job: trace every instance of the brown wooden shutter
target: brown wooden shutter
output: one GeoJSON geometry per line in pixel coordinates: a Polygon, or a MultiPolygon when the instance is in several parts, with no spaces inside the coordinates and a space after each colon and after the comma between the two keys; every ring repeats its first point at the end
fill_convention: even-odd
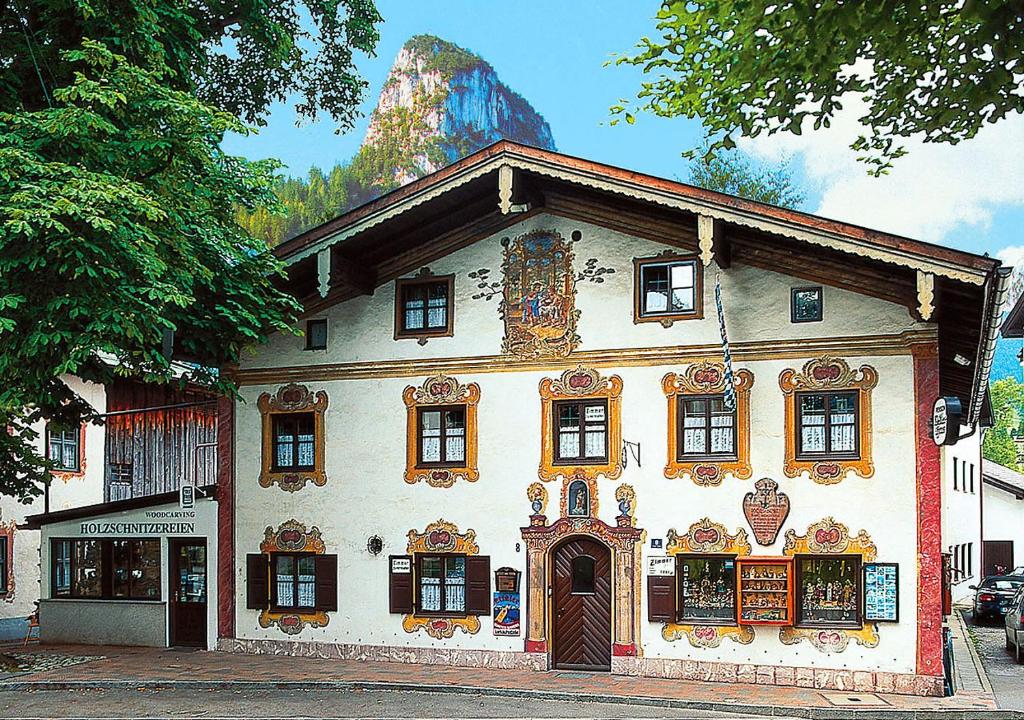
{"type": "Polygon", "coordinates": [[[468,615],[490,615],[491,611],[490,578],[490,556],[473,556],[466,558],[466,611],[468,615]]]}
{"type": "Polygon", "coordinates": [[[389,612],[397,614],[414,613],[413,575],[412,571],[413,561],[412,556],[406,555],[393,556],[389,556],[389,612]],[[396,559],[400,564],[403,560],[410,572],[394,572],[396,559]]]}
{"type": "Polygon", "coordinates": [[[337,554],[315,555],[315,575],[316,579],[315,606],[317,610],[330,611],[336,611],[338,606],[337,567],[337,554]]]}
{"type": "Polygon", "coordinates": [[[247,554],[246,559],[246,609],[264,609],[269,607],[269,556],[265,554],[247,554]]]}
{"type": "Polygon", "coordinates": [[[652,622],[676,622],[676,577],[672,576],[648,576],[647,581],[648,603],[648,620],[652,622]]]}

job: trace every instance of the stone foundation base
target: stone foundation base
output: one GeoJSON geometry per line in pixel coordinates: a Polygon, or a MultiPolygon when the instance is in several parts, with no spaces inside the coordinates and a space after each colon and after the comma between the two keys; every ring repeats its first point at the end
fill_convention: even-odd
{"type": "Polygon", "coordinates": [[[219,639],[217,650],[225,652],[319,658],[326,659],[449,665],[448,666],[547,671],[547,654],[505,651],[385,646],[273,640],[219,639]]]}
{"type": "Polygon", "coordinates": [[[896,673],[745,664],[657,658],[612,657],[612,673],[631,676],[679,679],[707,682],[742,683],[787,686],[859,692],[872,692],[941,697],[944,691],[943,679],[939,677],[896,673]]]}
{"type": "MultiPolygon", "coordinates": [[[[743,664],[678,659],[612,656],[611,673],[617,675],[677,679],[705,682],[740,683],[801,687],[844,691],[889,693],[938,697],[943,695],[943,679],[939,677],[894,673],[743,664]]],[[[501,669],[543,671],[548,669],[547,653],[341,644],[299,641],[220,639],[217,649],[226,652],[320,658],[327,659],[426,664],[501,669]]]]}

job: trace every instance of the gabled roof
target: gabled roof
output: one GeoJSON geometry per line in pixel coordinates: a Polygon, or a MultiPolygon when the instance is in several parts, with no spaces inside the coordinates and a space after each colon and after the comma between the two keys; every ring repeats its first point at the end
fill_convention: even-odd
{"type": "Polygon", "coordinates": [[[1019,500],[1024,499],[1024,475],[1011,469],[988,460],[982,460],[982,474],[983,482],[1014,495],[1019,500]]]}
{"type": "Polygon", "coordinates": [[[408,184],[279,245],[274,252],[287,264],[287,288],[312,312],[359,295],[540,212],[594,224],[712,257],[724,268],[736,261],[903,304],[920,318],[938,324],[942,392],[965,400],[971,422],[979,417],[997,330],[995,323],[1006,288],[1005,273],[995,259],[720,193],[681,183],[502,140],[432,174],[408,184]]]}

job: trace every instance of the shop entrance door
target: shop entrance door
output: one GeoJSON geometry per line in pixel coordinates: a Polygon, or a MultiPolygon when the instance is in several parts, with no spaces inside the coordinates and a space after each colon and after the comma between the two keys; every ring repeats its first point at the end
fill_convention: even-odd
{"type": "Polygon", "coordinates": [[[170,543],[170,644],[205,647],[207,634],[207,577],[206,540],[202,538],[172,539],[170,543]]]}
{"type": "Polygon", "coordinates": [[[552,663],[555,668],[600,671],[611,670],[611,554],[609,548],[597,540],[583,537],[574,537],[552,549],[553,638],[552,663]]]}

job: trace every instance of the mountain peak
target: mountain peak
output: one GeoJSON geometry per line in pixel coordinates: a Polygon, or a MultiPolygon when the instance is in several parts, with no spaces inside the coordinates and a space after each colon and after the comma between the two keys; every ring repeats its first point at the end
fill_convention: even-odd
{"type": "Polygon", "coordinates": [[[493,67],[478,55],[434,35],[417,35],[410,38],[400,50],[384,84],[360,153],[377,159],[372,165],[376,175],[373,182],[385,189],[403,184],[437,170],[500,139],[506,139],[551,150],[556,149],[549,125],[529,103],[499,80],[493,67]]]}

